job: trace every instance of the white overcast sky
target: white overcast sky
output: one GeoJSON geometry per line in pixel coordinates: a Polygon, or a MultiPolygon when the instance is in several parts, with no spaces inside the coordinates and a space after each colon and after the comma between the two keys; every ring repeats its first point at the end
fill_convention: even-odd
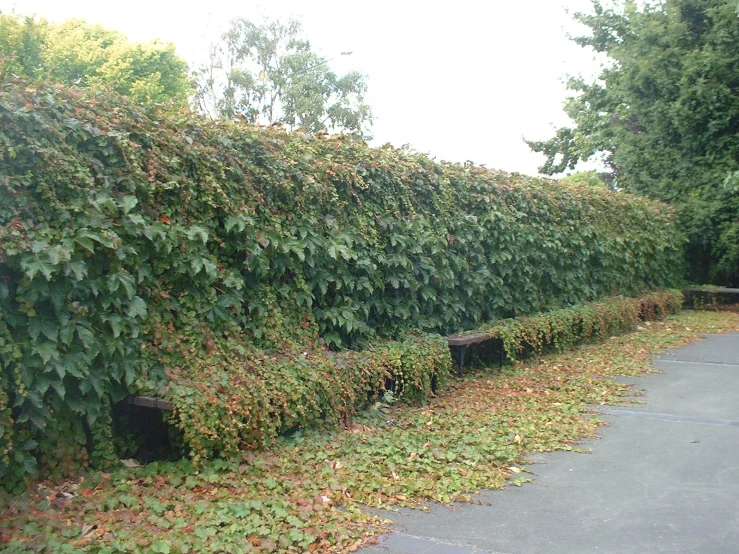
{"type": "Polygon", "coordinates": [[[42,16],[56,22],[76,16],[125,33],[131,40],[146,41],[157,39],[174,43],[181,56],[195,63],[232,18],[295,17],[303,22],[305,33],[319,53],[329,59],[335,72],[358,70],[368,76],[368,101],[374,111],[373,144],[389,142],[397,146],[406,145],[441,160],[463,162],[468,160],[497,169],[535,174],[544,157],[531,152],[521,138],[538,139],[552,137],[555,127],[569,122],[562,111],[565,75],[595,76],[598,67],[593,55],[567,39],[567,32],[576,34],[582,30],[565,11],[590,11],[590,0],[465,0],[425,2],[405,0],[362,2],[331,0],[210,0],[195,3],[154,0],[128,0],[114,3],[101,0],[0,0],[0,11],[42,16]],[[343,51],[353,51],[351,57],[339,56],[343,51]]]}

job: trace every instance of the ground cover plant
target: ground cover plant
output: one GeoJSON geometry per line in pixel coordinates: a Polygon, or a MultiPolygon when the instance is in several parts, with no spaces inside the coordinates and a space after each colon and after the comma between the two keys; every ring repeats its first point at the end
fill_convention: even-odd
{"type": "MultiPolygon", "coordinates": [[[[450,379],[451,355],[445,339],[437,335],[423,335],[374,345],[370,350],[341,352],[287,350],[267,355],[243,345],[235,350],[233,337],[229,343],[214,340],[210,356],[192,358],[170,373],[166,398],[174,404],[174,414],[167,420],[180,429],[194,461],[266,446],[291,429],[321,426],[323,422],[341,420],[346,425],[357,410],[379,399],[381,391],[407,403],[422,403],[447,385],[450,379]]],[[[553,349],[561,350],[579,343],[588,342],[633,330],[642,322],[660,318],[680,310],[683,298],[681,291],[669,290],[641,295],[635,298],[617,297],[533,316],[504,320],[480,329],[499,342],[508,361],[553,349]]]]}
{"type": "Polygon", "coordinates": [[[576,345],[594,341],[633,330],[642,322],[659,319],[669,314],[679,312],[683,304],[683,294],[677,290],[670,290],[647,293],[634,298],[628,297],[607,298],[602,301],[552,311],[532,316],[501,320],[481,326],[477,331],[486,333],[490,337],[501,342],[503,356],[509,360],[515,360],[523,356],[536,354],[551,350],[563,350],[576,345]]]}
{"type": "Polygon", "coordinates": [[[241,447],[326,419],[336,424],[382,393],[385,377],[403,385],[394,391],[419,402],[444,381],[450,362],[437,335],[473,329],[486,322],[572,306],[614,294],[630,295],[678,284],[682,241],[667,206],[587,185],[568,185],[465,165],[439,163],[403,149],[371,148],[354,137],[322,137],[201,119],[189,112],[134,105],[115,95],[19,81],[0,70],[0,362],[0,479],[7,490],[20,490],[28,480],[48,470],[62,474],[90,464],[101,468],[121,457],[113,432],[113,406],[130,393],[169,395],[181,414],[195,411],[188,402],[209,391],[169,386],[173,381],[198,383],[197,366],[213,378],[243,374],[243,383],[209,382],[213,411],[229,416],[236,412],[219,389],[247,390],[263,367],[271,366],[273,375],[250,401],[270,413],[263,419],[222,417],[223,428],[180,420],[195,458],[236,450],[229,433],[242,433],[241,447]],[[314,409],[298,400],[312,395],[326,400],[314,409]],[[347,371],[340,379],[326,380],[331,367],[347,371]]]}
{"type": "Polygon", "coordinates": [[[326,552],[351,551],[387,528],[387,523],[363,510],[364,506],[426,506],[430,502],[467,501],[477,489],[493,489],[533,478],[525,467],[527,453],[576,448],[578,439],[594,436],[602,423],[589,407],[629,400],[632,391],[608,378],[615,375],[636,375],[650,370],[650,360],[654,354],[701,338],[701,334],[739,331],[739,313],[720,312],[683,312],[656,322],[646,322],[635,332],[561,352],[521,361],[502,370],[483,370],[453,384],[422,408],[382,402],[342,431],[331,433],[302,432],[281,440],[270,449],[205,463],[199,470],[189,460],[85,474],[84,478],[63,482],[46,482],[15,498],[0,517],[2,550],[19,554],[29,552],[326,552]]]}

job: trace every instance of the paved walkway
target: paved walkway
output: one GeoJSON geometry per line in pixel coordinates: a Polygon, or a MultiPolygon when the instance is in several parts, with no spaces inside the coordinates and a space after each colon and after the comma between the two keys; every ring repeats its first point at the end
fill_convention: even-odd
{"type": "Polygon", "coordinates": [[[479,495],[491,505],[461,505],[452,510],[438,506],[429,514],[409,509],[387,516],[397,521],[398,531],[379,544],[359,551],[364,554],[494,554],[664,553],[739,554],[739,333],[707,336],[705,340],[668,352],[654,364],[666,373],[622,380],[646,391],[646,403],[605,409],[610,426],[601,429],[602,439],[587,442],[584,446],[594,449],[592,454],[561,452],[539,456],[527,467],[537,473],[534,483],[479,495]]]}

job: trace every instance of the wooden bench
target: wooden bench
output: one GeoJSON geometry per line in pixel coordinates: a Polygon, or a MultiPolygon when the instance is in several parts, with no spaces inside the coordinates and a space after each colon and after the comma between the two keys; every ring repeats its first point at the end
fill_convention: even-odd
{"type": "Polygon", "coordinates": [[[685,304],[691,308],[693,305],[693,297],[696,293],[711,294],[739,294],[739,288],[731,288],[717,287],[711,288],[691,287],[682,289],[685,296],[685,304]]]}
{"type": "Polygon", "coordinates": [[[125,404],[157,409],[165,411],[173,411],[174,407],[172,403],[166,401],[158,398],[146,396],[129,396],[124,401],[125,404]]]}
{"type": "Polygon", "coordinates": [[[453,352],[456,350],[458,366],[458,376],[461,377],[464,375],[464,366],[466,350],[471,345],[483,342],[487,340],[491,340],[493,337],[485,333],[474,332],[470,333],[463,333],[446,337],[448,345],[453,352]]]}

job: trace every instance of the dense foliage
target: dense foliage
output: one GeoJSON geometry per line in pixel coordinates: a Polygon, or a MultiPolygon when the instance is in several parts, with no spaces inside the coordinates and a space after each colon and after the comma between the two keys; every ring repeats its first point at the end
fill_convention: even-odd
{"type": "Polygon", "coordinates": [[[669,0],[637,6],[633,1],[621,0],[612,9],[595,0],[593,14],[577,14],[576,19],[588,27],[592,34],[574,39],[581,45],[606,55],[608,60],[595,83],[571,78],[569,86],[576,94],[565,103],[565,110],[577,127],[562,127],[551,140],[529,143],[534,150],[545,153],[548,159],[540,170],[551,175],[574,167],[578,161],[601,156],[613,171],[611,179],[617,187],[674,204],[690,240],[689,258],[693,279],[725,284],[739,284],[739,93],[739,17],[736,0],[669,0]]]}
{"type": "MultiPolygon", "coordinates": [[[[593,412],[593,406],[631,401],[639,393],[614,375],[639,375],[650,370],[654,355],[710,334],[739,331],[739,313],[687,312],[656,322],[645,322],[638,331],[558,354],[541,356],[498,370],[478,372],[452,384],[422,408],[380,404],[353,421],[347,429],[334,433],[307,431],[279,439],[278,444],[265,450],[210,461],[196,467],[189,459],[170,463],[156,462],[130,469],[121,466],[113,472],[87,472],[79,479],[43,483],[10,501],[8,509],[0,512],[0,535],[4,550],[16,554],[44,552],[125,554],[226,552],[236,554],[353,552],[371,536],[389,531],[386,520],[373,517],[364,507],[426,506],[432,502],[480,501],[473,493],[538,479],[527,467],[531,453],[556,450],[580,450],[579,439],[594,436],[602,422],[593,412]]],[[[588,445],[598,452],[598,443],[588,445]]]]}
{"type": "Polygon", "coordinates": [[[319,56],[303,36],[301,24],[297,20],[255,22],[241,18],[232,21],[227,32],[209,50],[209,62],[196,71],[197,83],[196,100],[201,111],[213,117],[241,118],[252,124],[284,124],[291,129],[300,128],[308,132],[331,131],[353,132],[366,135],[372,120],[370,107],[363,101],[367,88],[365,76],[355,70],[339,76],[330,67],[330,59],[319,56]]]}
{"type": "Polygon", "coordinates": [[[610,179],[611,175],[607,173],[599,173],[595,171],[579,171],[560,178],[559,181],[563,183],[575,185],[577,184],[595,186],[609,186],[606,179],[610,179]]]}
{"type": "Polygon", "coordinates": [[[578,344],[600,340],[632,331],[638,327],[641,322],[661,319],[667,315],[679,312],[683,303],[683,294],[677,290],[649,293],[635,298],[621,297],[574,307],[556,310],[538,315],[505,320],[482,326],[479,330],[502,342],[504,354],[511,360],[515,360],[523,355],[538,353],[551,349],[564,350],[578,344]]]}
{"type": "Polygon", "coordinates": [[[307,420],[349,414],[355,402],[369,401],[379,375],[396,380],[396,394],[420,401],[431,392],[434,380],[443,381],[450,362],[439,340],[418,333],[448,333],[475,328],[484,322],[569,306],[615,293],[627,295],[672,284],[680,275],[681,240],[666,206],[595,187],[570,187],[471,166],[441,164],[402,150],[368,148],[363,142],[345,137],[321,138],[200,119],[187,112],[168,114],[123,102],[120,97],[12,82],[0,88],[0,356],[1,472],[32,472],[36,452],[79,452],[68,437],[91,435],[93,463],[110,461],[110,406],[131,392],[143,390],[172,398],[196,456],[259,443],[307,420]],[[240,413],[240,422],[221,421],[218,436],[208,435],[216,423],[198,408],[222,416],[240,413]],[[219,407],[186,404],[207,389],[219,407]],[[366,354],[334,355],[328,349],[361,348],[366,354]],[[247,414],[253,403],[272,415],[247,414]],[[389,345],[381,340],[401,338],[409,332],[418,334],[389,345]],[[248,398],[253,388],[265,395],[248,398]],[[363,377],[363,367],[378,371],[363,377]]]}
{"type": "Polygon", "coordinates": [[[357,410],[381,399],[401,399],[407,402],[424,401],[449,381],[451,361],[446,341],[437,334],[380,344],[363,352],[349,351],[337,354],[314,349],[273,352],[256,351],[230,341],[212,349],[206,356],[189,360],[169,373],[167,398],[175,404],[175,412],[170,421],[180,429],[195,461],[210,458],[215,454],[226,455],[271,444],[280,434],[308,427],[318,427],[327,421],[348,423],[357,410]]]}
{"type": "Polygon", "coordinates": [[[109,88],[140,102],[163,102],[172,101],[181,105],[186,105],[190,92],[190,81],[186,62],[175,54],[174,45],[157,42],[145,43],[129,42],[123,34],[80,20],[69,20],[57,25],[42,19],[0,13],[0,59],[4,59],[4,71],[10,74],[21,75],[71,86],[101,88],[109,88]]]}

